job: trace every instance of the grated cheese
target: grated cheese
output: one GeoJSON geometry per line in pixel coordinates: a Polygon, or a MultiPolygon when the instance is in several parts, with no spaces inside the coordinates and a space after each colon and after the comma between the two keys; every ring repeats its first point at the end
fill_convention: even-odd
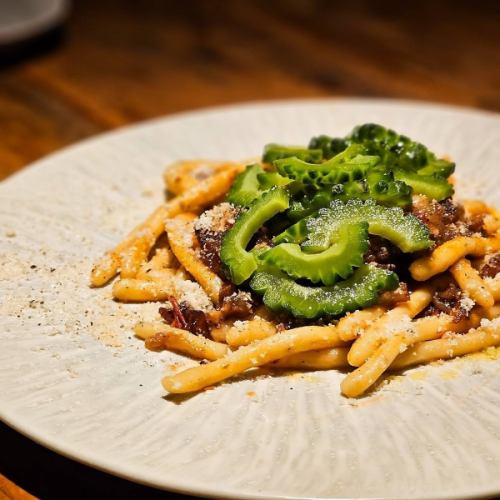
{"type": "Polygon", "coordinates": [[[460,305],[461,309],[462,309],[467,312],[467,313],[471,311],[475,305],[475,304],[474,300],[470,298],[467,294],[463,293],[463,295],[460,301],[460,305]]]}
{"type": "Polygon", "coordinates": [[[398,321],[388,324],[384,329],[383,337],[388,339],[394,336],[394,335],[403,333],[411,336],[415,334],[414,326],[411,319],[409,315],[405,315],[398,320],[398,321]]]}
{"type": "Polygon", "coordinates": [[[235,223],[235,218],[239,210],[231,204],[226,202],[223,202],[204,212],[203,212],[195,222],[195,230],[200,231],[209,231],[218,232],[225,231],[227,228],[235,223]]]}
{"type": "Polygon", "coordinates": [[[191,308],[205,312],[213,310],[213,305],[210,299],[206,293],[198,283],[190,280],[183,279],[181,276],[175,279],[174,285],[176,292],[176,297],[179,302],[186,302],[191,308]]]}

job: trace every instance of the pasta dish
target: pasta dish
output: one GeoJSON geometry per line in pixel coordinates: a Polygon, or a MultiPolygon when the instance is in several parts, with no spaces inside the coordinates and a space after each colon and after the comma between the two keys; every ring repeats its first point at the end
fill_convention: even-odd
{"type": "Polygon", "coordinates": [[[179,161],[165,170],[164,181],[170,197],[124,239],[97,262],[91,271],[91,286],[104,286],[119,274],[112,286],[113,299],[124,302],[159,302],[158,321],[135,324],[135,332],[151,350],[167,349],[200,360],[198,365],[162,378],[163,387],[170,393],[188,393],[207,388],[250,369],[263,366],[273,369],[340,370],[347,372],[339,388],[346,397],[358,397],[377,383],[385,372],[475,352],[500,343],[500,214],[481,200],[454,200],[454,164],[449,158],[439,158],[425,146],[378,124],[363,124],[344,137],[336,138],[324,135],[312,138],[307,147],[268,144],[258,162],[179,161]]]}

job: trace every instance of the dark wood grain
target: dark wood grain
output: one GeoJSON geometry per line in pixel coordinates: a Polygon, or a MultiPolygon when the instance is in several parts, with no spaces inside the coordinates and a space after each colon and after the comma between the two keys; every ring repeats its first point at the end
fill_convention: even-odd
{"type": "Polygon", "coordinates": [[[0,500],[32,500],[36,498],[29,494],[24,490],[16,485],[11,481],[1,474],[0,475],[0,500]]]}
{"type": "MultiPolygon", "coordinates": [[[[500,3],[496,1],[395,1],[259,0],[247,1],[143,0],[139,2],[120,0],[82,0],[74,2],[74,9],[64,32],[49,43],[38,41],[29,58],[24,49],[21,60],[16,61],[16,54],[0,51],[0,180],[35,160],[72,142],[125,124],[183,110],[249,100],[327,96],[373,96],[429,100],[500,111],[500,3]]],[[[0,472],[32,494],[46,498],[160,497],[160,493],[93,470],[46,450],[1,424],[0,429],[0,472]]],[[[0,477],[0,499],[7,485],[7,479],[0,477]]]]}
{"type": "Polygon", "coordinates": [[[29,496],[22,496],[22,492],[16,492],[16,486],[28,491],[37,498],[48,499],[74,500],[95,499],[109,499],[118,500],[132,498],[136,499],[158,500],[168,498],[191,500],[195,497],[173,494],[169,495],[157,490],[136,484],[88,467],[57,454],[33,442],[9,428],[0,422],[0,500],[3,500],[2,494],[11,495],[8,499],[29,500],[29,496]]]}
{"type": "Polygon", "coordinates": [[[137,2],[85,0],[76,3],[62,43],[52,52],[4,69],[0,74],[0,177],[4,177],[34,160],[69,143],[124,124],[177,111],[246,100],[335,95],[357,95],[423,99],[500,110],[500,10],[498,2],[442,1],[414,2],[378,1],[356,1],[342,2],[297,0],[265,1],[147,1],[137,2]]]}

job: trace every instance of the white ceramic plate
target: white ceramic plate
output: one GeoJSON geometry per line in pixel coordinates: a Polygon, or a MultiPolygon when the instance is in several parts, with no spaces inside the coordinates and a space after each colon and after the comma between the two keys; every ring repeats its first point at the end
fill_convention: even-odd
{"type": "Polygon", "coordinates": [[[480,356],[412,370],[403,377],[396,377],[367,397],[352,401],[339,396],[340,374],[335,371],[275,377],[243,378],[184,400],[165,398],[159,380],[169,364],[186,359],[172,354],[147,352],[130,331],[137,318],[153,317],[157,305],[119,305],[110,300],[110,289],[90,290],[87,286],[91,262],[139,221],[162,199],[161,172],[167,163],[180,158],[238,159],[259,155],[265,142],[304,143],[315,133],[345,134],[357,123],[376,121],[399,130],[458,160],[459,186],[492,202],[500,202],[500,119],[495,115],[445,107],[404,102],[344,99],[252,104],[184,114],[120,130],[83,143],[41,161],[0,185],[0,417],[14,428],[50,448],[88,464],[133,480],[163,488],[223,498],[462,497],[500,493],[500,363],[480,356]]]}
{"type": "Polygon", "coordinates": [[[69,10],[69,0],[0,0],[0,45],[5,45],[21,41],[41,34],[55,27],[65,19],[69,10]]]}

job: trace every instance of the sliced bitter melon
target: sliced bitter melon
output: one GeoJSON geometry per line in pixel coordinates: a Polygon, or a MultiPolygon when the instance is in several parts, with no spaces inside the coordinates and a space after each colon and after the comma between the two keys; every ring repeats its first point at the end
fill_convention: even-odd
{"type": "Polygon", "coordinates": [[[250,282],[250,287],[257,293],[263,295],[263,303],[272,310],[278,312],[287,312],[296,317],[312,319],[323,316],[337,316],[356,309],[366,307],[375,303],[380,292],[397,288],[399,281],[396,274],[373,265],[362,265],[350,278],[330,287],[311,287],[298,284],[292,279],[283,275],[269,272],[256,272],[250,282]]]}
{"type": "Polygon", "coordinates": [[[362,145],[365,149],[365,154],[376,155],[380,158],[380,164],[388,171],[394,172],[396,178],[412,187],[415,193],[424,194],[439,201],[453,195],[453,187],[446,179],[455,171],[455,164],[445,159],[440,159],[424,145],[383,126],[371,123],[367,123],[356,127],[346,138],[333,138],[324,135],[311,139],[309,147],[322,149],[324,158],[327,160],[352,145],[362,145]]]}
{"type": "Polygon", "coordinates": [[[320,164],[308,163],[295,157],[287,158],[275,161],[274,164],[279,173],[312,188],[320,189],[325,186],[357,180],[363,179],[368,169],[378,163],[379,159],[377,156],[373,156],[367,155],[364,146],[356,144],[348,147],[345,151],[335,156],[326,162],[320,164]]]}
{"type": "Polygon", "coordinates": [[[284,188],[273,188],[265,193],[259,198],[253,202],[249,209],[241,214],[232,228],[223,237],[220,255],[222,261],[226,267],[229,276],[232,282],[236,284],[240,284],[247,280],[257,268],[257,261],[255,256],[246,250],[248,244],[255,233],[263,224],[277,214],[287,209],[289,205],[289,194],[284,188]]]}
{"type": "Polygon", "coordinates": [[[340,277],[346,279],[353,273],[353,269],[362,265],[364,255],[368,248],[368,224],[363,222],[355,224],[346,224],[339,227],[329,248],[322,252],[313,254],[303,252],[299,244],[289,243],[282,243],[268,250],[260,256],[260,260],[269,265],[273,266],[289,275],[290,277],[298,279],[303,278],[307,279],[314,283],[321,283],[325,285],[333,285],[340,277]]]}
{"type": "Polygon", "coordinates": [[[364,200],[371,199],[382,205],[389,206],[407,207],[411,204],[412,200],[411,196],[412,190],[410,186],[398,180],[394,180],[392,173],[383,171],[377,166],[372,169],[369,169],[366,175],[366,179],[348,182],[345,184],[337,184],[308,195],[304,195],[299,199],[292,202],[290,208],[287,212],[287,215],[291,221],[297,221],[314,213],[319,209],[328,207],[332,201],[337,200],[346,201],[350,199],[359,199],[364,200]]]}
{"type": "Polygon", "coordinates": [[[346,140],[346,144],[363,144],[371,154],[375,154],[380,156],[382,163],[391,168],[415,172],[421,175],[437,174],[445,178],[452,174],[455,168],[454,163],[444,159],[440,159],[424,145],[413,140],[392,130],[377,124],[368,123],[355,127],[346,140]]]}
{"type": "Polygon", "coordinates": [[[339,153],[345,150],[349,145],[346,139],[342,138],[333,138],[329,136],[325,135],[321,135],[312,138],[309,143],[308,148],[311,149],[321,149],[323,154],[324,159],[328,160],[339,153]]]}
{"type": "Polygon", "coordinates": [[[239,174],[235,179],[227,195],[227,201],[236,205],[244,206],[248,206],[262,194],[259,181],[258,176],[265,173],[264,169],[259,164],[253,164],[246,167],[244,171],[239,174]]]}
{"type": "Polygon", "coordinates": [[[292,180],[282,176],[276,172],[267,172],[258,164],[254,164],[246,167],[247,168],[236,177],[227,195],[227,201],[235,205],[247,207],[264,193],[273,187],[278,186],[284,186],[293,182],[292,180]]]}
{"type": "Polygon", "coordinates": [[[437,174],[425,175],[418,173],[411,172],[400,170],[399,169],[394,171],[395,178],[403,182],[411,187],[414,193],[423,194],[432,199],[440,201],[452,196],[454,192],[453,185],[445,178],[437,174]]]}
{"type": "Polygon", "coordinates": [[[273,187],[279,186],[283,186],[288,185],[293,182],[291,179],[281,176],[279,173],[272,171],[269,172],[259,173],[257,177],[259,181],[261,190],[265,191],[273,187]]]}
{"type": "Polygon", "coordinates": [[[310,149],[299,146],[285,146],[273,143],[265,145],[262,161],[266,163],[271,163],[279,159],[294,157],[305,161],[317,163],[323,160],[323,153],[322,149],[310,149]]]}
{"type": "Polygon", "coordinates": [[[293,225],[285,231],[274,238],[274,243],[292,243],[301,244],[303,250],[312,253],[321,252],[329,248],[331,242],[339,227],[344,224],[367,221],[369,233],[380,236],[390,241],[406,253],[414,252],[428,248],[432,245],[429,235],[428,228],[413,215],[404,213],[402,209],[395,207],[390,208],[379,205],[372,201],[350,200],[346,203],[336,200],[328,208],[320,209],[316,215],[310,216],[293,225]]]}

